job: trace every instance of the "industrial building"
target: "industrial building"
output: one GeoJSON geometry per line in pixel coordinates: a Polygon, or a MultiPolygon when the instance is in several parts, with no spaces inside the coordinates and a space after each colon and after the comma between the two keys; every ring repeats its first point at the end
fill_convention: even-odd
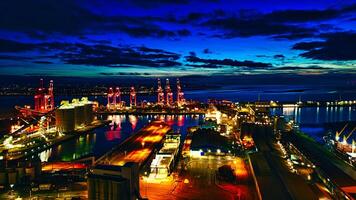
{"type": "Polygon", "coordinates": [[[138,163],[128,162],[123,166],[99,165],[92,169],[88,175],[88,199],[97,199],[120,200],[132,200],[141,199],[139,188],[139,167],[138,163]]]}
{"type": "Polygon", "coordinates": [[[13,162],[9,162],[7,158],[7,157],[6,153],[3,160],[1,160],[0,165],[0,189],[3,189],[8,188],[12,185],[18,184],[23,182],[27,180],[32,181],[39,177],[41,173],[41,163],[40,158],[36,157],[30,161],[13,162]]]}
{"type": "Polygon", "coordinates": [[[94,118],[93,107],[93,103],[90,101],[85,97],[84,96],[81,100],[77,99],[73,99],[71,103],[68,101],[63,101],[62,100],[61,105],[56,111],[56,126],[57,130],[64,133],[74,131],[77,129],[81,128],[92,123],[94,118]]]}
{"type": "Polygon", "coordinates": [[[197,129],[192,136],[192,141],[190,145],[190,156],[194,157],[198,157],[206,154],[217,155],[226,155],[233,154],[236,150],[235,146],[234,145],[229,138],[221,135],[217,131],[210,129],[197,129]]]}
{"type": "Polygon", "coordinates": [[[154,176],[156,178],[162,177],[162,178],[166,177],[170,174],[174,164],[176,160],[179,149],[180,143],[180,134],[167,134],[166,137],[165,141],[162,148],[160,150],[155,156],[155,157],[150,166],[150,176],[154,176]]]}

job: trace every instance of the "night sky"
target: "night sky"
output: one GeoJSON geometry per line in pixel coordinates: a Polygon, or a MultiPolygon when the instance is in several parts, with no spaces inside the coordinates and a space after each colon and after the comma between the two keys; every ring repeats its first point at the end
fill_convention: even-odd
{"type": "Polygon", "coordinates": [[[79,0],[75,1],[69,0],[1,0],[0,5],[0,75],[55,76],[103,77],[128,76],[155,77],[162,76],[220,76],[259,75],[287,76],[317,76],[326,79],[346,73],[353,81],[356,76],[356,1],[346,0],[299,0],[295,1],[277,0],[191,0],[79,0]]]}

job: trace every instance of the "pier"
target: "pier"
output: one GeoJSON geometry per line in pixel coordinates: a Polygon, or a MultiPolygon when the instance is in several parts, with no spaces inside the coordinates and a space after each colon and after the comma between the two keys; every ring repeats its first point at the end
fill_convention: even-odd
{"type": "Polygon", "coordinates": [[[141,168],[143,164],[148,159],[155,149],[157,145],[159,145],[163,140],[165,136],[171,129],[169,125],[163,122],[159,121],[154,121],[149,124],[111,151],[110,151],[98,159],[95,163],[97,165],[111,165],[122,166],[128,162],[138,162],[141,168]]]}

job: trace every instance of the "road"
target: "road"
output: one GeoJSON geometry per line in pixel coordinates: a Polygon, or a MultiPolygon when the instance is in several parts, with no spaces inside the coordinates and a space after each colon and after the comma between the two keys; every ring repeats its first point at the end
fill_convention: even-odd
{"type": "Polygon", "coordinates": [[[256,127],[253,128],[253,137],[259,152],[253,154],[250,156],[254,171],[260,188],[261,194],[263,199],[318,199],[326,196],[318,188],[308,182],[300,176],[291,172],[285,163],[285,159],[276,151],[275,142],[273,142],[273,134],[272,127],[251,125],[256,127]]]}

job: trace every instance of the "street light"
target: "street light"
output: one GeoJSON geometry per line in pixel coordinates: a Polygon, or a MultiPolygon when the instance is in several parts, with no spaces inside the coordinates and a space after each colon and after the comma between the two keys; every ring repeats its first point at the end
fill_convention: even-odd
{"type": "Polygon", "coordinates": [[[147,171],[145,171],[144,174],[146,176],[145,183],[145,187],[146,191],[145,189],[146,196],[147,198],[147,180],[148,182],[147,178],[148,179],[147,175],[147,171]]]}

